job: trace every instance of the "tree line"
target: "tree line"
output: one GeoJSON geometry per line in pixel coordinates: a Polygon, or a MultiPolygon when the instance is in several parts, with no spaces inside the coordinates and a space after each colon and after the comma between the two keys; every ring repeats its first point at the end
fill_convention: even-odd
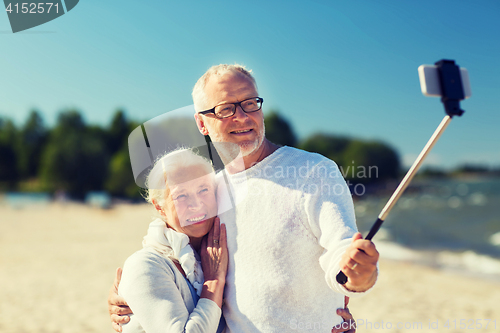
{"type": "MultiPolygon", "coordinates": [[[[104,126],[87,124],[78,110],[67,110],[60,113],[53,128],[48,128],[38,111],[31,112],[24,124],[18,127],[9,119],[0,117],[0,191],[51,192],[63,191],[75,199],[81,199],[90,191],[106,191],[114,197],[140,199],[140,188],[135,184],[130,162],[128,146],[128,135],[142,123],[127,118],[124,110],[117,110],[108,124],[104,126]]],[[[265,117],[266,137],[272,142],[319,153],[335,161],[346,179],[355,183],[370,184],[398,177],[400,169],[400,160],[396,151],[387,144],[377,141],[369,141],[323,133],[316,133],[299,141],[290,123],[277,112],[270,111],[265,117]]]]}

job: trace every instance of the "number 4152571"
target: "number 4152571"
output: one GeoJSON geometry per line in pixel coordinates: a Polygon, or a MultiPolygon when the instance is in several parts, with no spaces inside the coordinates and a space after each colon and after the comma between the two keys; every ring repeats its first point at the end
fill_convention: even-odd
{"type": "Polygon", "coordinates": [[[9,14],[13,12],[17,14],[18,13],[26,13],[35,14],[50,13],[53,6],[58,14],[58,3],[23,3],[21,4],[17,3],[13,5],[9,3],[6,10],[9,14]]]}

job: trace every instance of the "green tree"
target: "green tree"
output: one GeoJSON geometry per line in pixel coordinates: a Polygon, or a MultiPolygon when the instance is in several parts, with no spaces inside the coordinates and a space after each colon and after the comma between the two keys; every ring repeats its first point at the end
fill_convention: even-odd
{"type": "Polygon", "coordinates": [[[99,127],[87,127],[79,112],[72,110],[60,114],[56,125],[50,134],[42,156],[42,163],[40,173],[42,182],[49,191],[63,190],[81,200],[88,191],[101,190],[107,175],[109,158],[104,137],[104,132],[99,127]]]}
{"type": "Polygon", "coordinates": [[[398,176],[400,165],[399,158],[394,149],[383,143],[374,141],[366,142],[359,140],[352,140],[345,150],[343,160],[343,172],[347,179],[357,180],[357,182],[368,183],[395,178],[398,176]]]}
{"type": "Polygon", "coordinates": [[[297,139],[292,127],[290,123],[283,117],[277,112],[272,111],[264,117],[266,132],[266,138],[272,142],[278,144],[278,145],[295,147],[297,143],[297,139]]]}
{"type": "Polygon", "coordinates": [[[360,183],[371,183],[397,177],[400,166],[399,158],[397,152],[385,143],[373,141],[366,141],[331,135],[329,134],[319,133],[311,136],[299,144],[300,148],[311,152],[318,153],[336,162],[345,178],[360,183]]]}
{"type": "Polygon", "coordinates": [[[122,110],[117,110],[115,113],[107,130],[108,151],[112,155],[118,152],[127,142],[127,138],[131,131],[130,124],[128,121],[124,111],[122,110]]]}
{"type": "Polygon", "coordinates": [[[459,166],[452,172],[459,174],[462,173],[487,173],[491,170],[488,166],[479,164],[463,164],[459,166]]]}
{"type": "Polygon", "coordinates": [[[327,134],[321,133],[311,135],[302,142],[300,143],[299,147],[304,150],[318,153],[336,162],[339,166],[344,164],[344,153],[351,140],[349,138],[327,134]]]}
{"type": "Polygon", "coordinates": [[[38,112],[33,110],[30,114],[26,122],[20,131],[18,148],[19,156],[18,165],[21,176],[25,179],[32,178],[37,176],[40,163],[41,153],[45,144],[48,133],[42,118],[38,112]]]}
{"type": "Polygon", "coordinates": [[[0,118],[0,189],[14,190],[16,186],[19,176],[17,165],[18,154],[16,150],[18,139],[18,131],[14,124],[11,120],[0,118]]]}
{"type": "Polygon", "coordinates": [[[447,178],[449,175],[447,171],[441,168],[432,166],[427,166],[417,173],[416,177],[423,178],[447,178]]]}
{"type": "Polygon", "coordinates": [[[128,147],[125,144],[122,149],[115,154],[112,158],[109,165],[109,170],[107,179],[105,183],[105,188],[111,195],[119,197],[125,197],[137,199],[141,197],[140,189],[136,184],[133,177],[128,147]]]}

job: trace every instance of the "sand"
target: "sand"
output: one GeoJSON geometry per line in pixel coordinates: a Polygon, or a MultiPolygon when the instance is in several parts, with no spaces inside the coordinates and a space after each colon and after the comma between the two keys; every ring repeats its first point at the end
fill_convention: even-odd
{"type": "MultiPolygon", "coordinates": [[[[5,205],[0,206],[0,333],[64,332],[73,333],[112,332],[107,311],[107,294],[113,280],[116,267],[121,266],[126,258],[141,247],[141,241],[154,212],[146,205],[119,205],[110,210],[102,210],[74,204],[67,205],[52,204],[15,210],[5,205]]],[[[361,298],[351,299],[350,308],[358,322],[358,332],[426,332],[430,331],[463,332],[472,330],[484,332],[500,332],[500,308],[495,301],[500,300],[500,284],[442,272],[410,264],[381,260],[380,265],[381,274],[377,286],[368,294],[361,298]],[[485,330],[487,319],[496,320],[485,330]],[[468,329],[460,329],[461,320],[468,329]]]]}
{"type": "Polygon", "coordinates": [[[497,304],[500,300],[500,283],[471,278],[412,264],[383,260],[380,263],[380,274],[376,286],[365,296],[351,299],[349,306],[358,324],[358,332],[428,332],[432,331],[447,332],[468,332],[472,331],[489,332],[500,332],[500,308],[497,304]]]}

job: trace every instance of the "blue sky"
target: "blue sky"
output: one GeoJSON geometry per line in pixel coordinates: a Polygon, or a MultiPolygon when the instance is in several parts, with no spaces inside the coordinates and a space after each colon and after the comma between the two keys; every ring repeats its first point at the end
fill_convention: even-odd
{"type": "Polygon", "coordinates": [[[130,118],[145,121],[166,112],[191,104],[191,89],[198,78],[212,65],[220,63],[241,63],[253,70],[258,83],[260,94],[265,100],[264,110],[279,110],[292,124],[299,137],[303,138],[316,131],[385,141],[394,147],[408,165],[416,157],[444,116],[444,111],[439,99],[424,97],[420,91],[417,69],[420,64],[431,64],[443,58],[456,60],[459,65],[469,70],[473,97],[461,103],[466,115],[453,121],[434,149],[426,164],[450,168],[462,163],[480,163],[500,167],[500,105],[500,2],[495,0],[473,1],[426,1],[290,1],[284,2],[168,1],[82,0],[73,10],[55,20],[23,32],[12,34],[6,12],[0,13],[0,115],[12,118],[20,125],[33,107],[39,110],[51,126],[61,110],[71,107],[79,108],[88,123],[107,124],[117,108],[124,108],[130,118]]]}

